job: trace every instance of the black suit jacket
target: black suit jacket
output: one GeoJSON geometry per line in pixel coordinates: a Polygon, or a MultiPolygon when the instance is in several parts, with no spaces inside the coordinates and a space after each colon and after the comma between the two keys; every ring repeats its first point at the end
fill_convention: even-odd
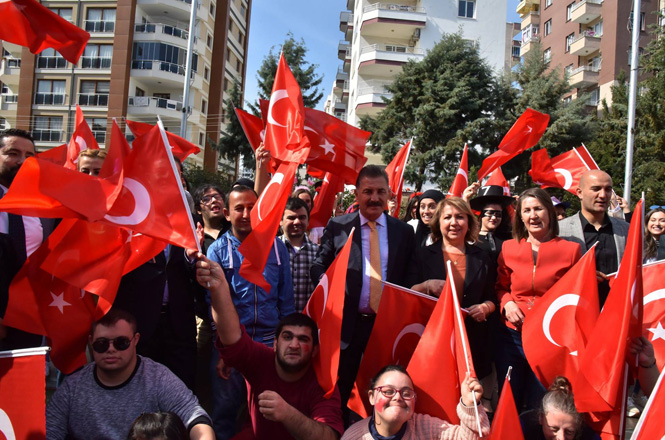
{"type": "Polygon", "coordinates": [[[171,246],[167,263],[164,251],[159,253],[156,257],[123,276],[113,306],[130,312],[136,317],[141,339],[146,341],[151,338],[157,326],[161,311],[165,284],[168,279],[169,293],[168,310],[169,318],[178,337],[185,339],[191,339],[196,337],[196,325],[194,309],[194,300],[195,294],[204,289],[196,281],[194,275],[194,268],[189,266],[186,261],[183,248],[171,246]]]}
{"type": "MultiPolygon", "coordinates": [[[[332,218],[324,230],[318,254],[312,265],[310,272],[313,282],[318,285],[320,277],[324,274],[346,242],[352,229],[355,228],[349,259],[346,282],[346,293],[342,326],[342,342],[350,342],[353,336],[358,310],[363,277],[362,243],[359,212],[332,218]]],[[[414,232],[412,226],[385,214],[387,219],[387,226],[389,251],[386,280],[395,284],[406,286],[408,273],[415,246],[414,232]]]]}

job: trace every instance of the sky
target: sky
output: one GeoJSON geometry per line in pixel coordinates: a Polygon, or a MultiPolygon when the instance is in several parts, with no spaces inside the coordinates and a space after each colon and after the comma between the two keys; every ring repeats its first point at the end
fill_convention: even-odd
{"type": "MultiPolygon", "coordinates": [[[[306,57],[307,62],[318,65],[317,73],[323,76],[323,81],[320,86],[324,96],[316,108],[322,110],[326,98],[330,92],[338,68],[342,65],[337,56],[337,48],[344,35],[339,29],[340,13],[346,10],[346,0],[253,0],[251,13],[249,34],[245,96],[246,101],[255,102],[257,98],[257,86],[256,73],[265,57],[274,45],[276,54],[284,41],[288,32],[292,32],[296,40],[303,39],[308,50],[306,57]]],[[[520,0],[507,0],[506,21],[519,21],[519,16],[514,12],[520,0]]]]}

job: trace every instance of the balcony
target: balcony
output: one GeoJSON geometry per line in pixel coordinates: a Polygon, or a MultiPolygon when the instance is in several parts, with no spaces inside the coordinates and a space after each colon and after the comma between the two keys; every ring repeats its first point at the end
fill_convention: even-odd
{"type": "Polygon", "coordinates": [[[183,106],[181,101],[178,101],[169,99],[145,96],[130,96],[128,99],[128,115],[150,116],[155,117],[158,115],[163,118],[180,120],[182,108],[183,106]]]}
{"type": "Polygon", "coordinates": [[[98,69],[110,69],[111,67],[112,57],[85,56],[81,56],[81,68],[98,69]]]}
{"type": "Polygon", "coordinates": [[[8,58],[2,58],[2,63],[0,67],[0,74],[3,83],[10,85],[18,85],[20,77],[20,59],[8,58]]]}
{"type": "Polygon", "coordinates": [[[0,96],[0,110],[9,111],[14,111],[17,109],[18,95],[4,94],[0,96]]]}
{"type": "Polygon", "coordinates": [[[596,34],[592,31],[586,31],[581,34],[571,43],[570,48],[570,54],[577,56],[587,56],[600,50],[601,42],[601,36],[596,34]]]}
{"type": "Polygon", "coordinates": [[[587,24],[597,19],[601,16],[602,4],[602,0],[582,0],[582,1],[573,5],[571,11],[571,20],[580,24],[587,24]]]}
{"type": "Polygon", "coordinates": [[[42,69],[63,69],[67,68],[67,61],[61,56],[43,56],[39,55],[37,58],[37,68],[42,69]]]}
{"type": "MultiPolygon", "coordinates": [[[[135,29],[134,41],[155,41],[168,43],[183,47],[185,46],[189,36],[189,31],[186,29],[177,27],[170,25],[158,23],[136,24],[135,29]]],[[[195,43],[199,39],[195,38],[195,43]]]]}
{"type": "Polygon", "coordinates": [[[94,33],[113,33],[115,28],[115,20],[104,21],[102,20],[84,20],[84,28],[87,32],[94,33]]]}
{"type": "Polygon", "coordinates": [[[527,40],[523,40],[521,44],[520,53],[521,56],[523,57],[531,50],[540,42],[540,36],[533,36],[527,40]]]}
{"type": "Polygon", "coordinates": [[[344,58],[343,61],[343,69],[345,72],[349,72],[350,70],[352,56],[352,52],[351,47],[348,47],[345,52],[344,58]]]}
{"type": "Polygon", "coordinates": [[[354,15],[349,11],[342,11],[340,14],[340,23],[339,27],[340,31],[346,34],[348,32],[353,29],[353,27],[354,15]]]}
{"type": "Polygon", "coordinates": [[[364,6],[361,24],[361,32],[363,36],[389,37],[392,38],[410,40],[419,38],[420,30],[426,26],[427,16],[425,8],[408,5],[379,3],[375,3],[364,6]],[[413,36],[417,34],[417,38],[413,36]]]}
{"type": "MultiPolygon", "coordinates": [[[[167,81],[170,86],[182,87],[185,73],[185,65],[181,65],[163,61],[149,60],[132,60],[132,70],[131,74],[137,78],[154,79],[159,83],[159,81],[167,81]]],[[[192,71],[192,80],[196,72],[192,71]]]]}
{"type": "Polygon", "coordinates": [[[530,12],[539,8],[540,4],[540,0],[521,0],[517,7],[516,11],[522,18],[526,14],[530,12]]]}
{"type": "Polygon", "coordinates": [[[99,106],[108,107],[108,100],[109,94],[84,94],[80,93],[78,96],[78,104],[81,106],[99,106]]]}
{"type": "Polygon", "coordinates": [[[383,98],[391,99],[393,95],[387,91],[386,86],[390,85],[392,81],[370,81],[358,87],[358,94],[355,102],[356,108],[356,112],[357,116],[364,115],[374,116],[387,106],[383,98]]]}
{"type": "Polygon", "coordinates": [[[65,105],[66,101],[66,94],[61,93],[47,92],[39,92],[35,94],[34,104],[39,105],[65,105]]]}
{"type": "Polygon", "coordinates": [[[345,72],[342,68],[338,68],[336,76],[336,84],[338,87],[342,85],[341,83],[346,82],[349,80],[349,73],[345,72]]]}
{"type": "Polygon", "coordinates": [[[360,48],[360,53],[358,70],[360,74],[374,76],[391,77],[402,71],[402,65],[411,60],[419,61],[423,59],[425,55],[425,50],[418,48],[396,45],[376,44],[360,48]]]}
{"type": "Polygon", "coordinates": [[[338,44],[338,59],[343,60],[347,57],[347,53],[348,51],[350,55],[350,50],[351,46],[349,42],[345,40],[341,40],[338,44]]]}
{"type": "Polygon", "coordinates": [[[585,88],[594,85],[598,85],[599,71],[600,69],[598,67],[588,66],[581,66],[577,68],[570,71],[569,78],[569,83],[571,87],[578,88],[585,88]]]}
{"type": "Polygon", "coordinates": [[[539,26],[540,24],[540,16],[539,11],[532,11],[522,16],[521,27],[522,29],[527,28],[533,26],[539,26]]]}
{"type": "MultiPolygon", "coordinates": [[[[181,22],[188,23],[193,0],[137,0],[137,5],[149,16],[157,17],[159,16],[163,16],[165,12],[168,13],[168,18],[181,22]]],[[[197,16],[201,19],[205,20],[208,13],[207,7],[202,9],[200,0],[197,4],[197,16]]]]}
{"type": "Polygon", "coordinates": [[[521,46],[519,45],[513,45],[511,51],[511,55],[514,60],[519,61],[519,60],[521,57],[521,46]]]}
{"type": "Polygon", "coordinates": [[[58,130],[38,129],[36,128],[31,131],[34,140],[40,142],[62,142],[63,134],[63,130],[58,130]]]}

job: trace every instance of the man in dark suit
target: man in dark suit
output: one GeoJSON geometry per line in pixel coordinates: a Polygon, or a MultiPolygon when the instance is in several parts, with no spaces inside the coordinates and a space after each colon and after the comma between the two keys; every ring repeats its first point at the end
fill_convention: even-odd
{"type": "Polygon", "coordinates": [[[342,407],[345,408],[358,370],[361,358],[372,329],[382,289],[381,283],[373,280],[379,279],[406,286],[408,268],[415,246],[415,241],[412,227],[384,213],[392,193],[389,187],[387,174],[380,166],[368,165],[361,170],[356,181],[355,197],[359,205],[359,211],[331,219],[324,231],[319,251],[310,271],[315,285],[326,271],[346,242],[351,230],[355,228],[349,259],[346,284],[346,295],[343,315],[338,386],[340,390],[342,407]]]}
{"type": "MultiPolygon", "coordinates": [[[[56,224],[56,219],[43,219],[0,212],[0,289],[0,323],[5,313],[8,301],[8,288],[11,280],[23,265],[29,255],[37,249],[53,230],[56,224]]],[[[0,132],[0,198],[4,195],[12,183],[22,164],[27,158],[35,156],[35,145],[30,133],[19,129],[9,129],[0,132]]],[[[5,327],[0,325],[0,350],[6,350],[39,346],[42,342],[42,336],[30,334],[13,328],[5,327]]]]}

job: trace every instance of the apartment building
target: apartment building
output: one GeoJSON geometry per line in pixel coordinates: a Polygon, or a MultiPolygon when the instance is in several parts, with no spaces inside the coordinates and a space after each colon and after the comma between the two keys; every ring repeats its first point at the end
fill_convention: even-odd
{"type": "Polygon", "coordinates": [[[111,121],[114,117],[124,130],[124,118],[155,124],[159,115],[168,131],[180,133],[182,112],[188,111],[186,138],[202,148],[202,153],[190,160],[209,169],[217,168],[217,156],[207,143],[207,137],[217,141],[224,124],[223,114],[224,101],[235,77],[244,85],[251,0],[195,0],[196,24],[188,104],[183,102],[187,48],[192,0],[49,0],[42,3],[64,18],[89,32],[91,37],[78,64],[69,63],[51,48],[34,56],[26,48],[2,42],[2,64],[0,68],[0,128],[16,127],[31,131],[40,150],[60,145],[68,140],[73,131],[76,103],[80,106],[100,146],[104,146],[111,133],[111,121]]]}
{"type": "Polygon", "coordinates": [[[440,41],[443,33],[454,33],[460,29],[464,38],[478,45],[481,54],[496,71],[510,69],[514,61],[512,39],[519,31],[505,22],[507,0],[395,0],[389,3],[384,3],[374,0],[347,0],[347,10],[340,14],[340,29],[344,34],[344,39],[338,44],[338,55],[343,64],[338,70],[332,91],[325,106],[326,111],[356,126],[361,115],[375,115],[385,107],[382,97],[389,97],[385,87],[392,82],[407,61],[423,59],[427,51],[440,41]]]}
{"type": "MultiPolygon", "coordinates": [[[[589,106],[597,107],[604,98],[611,104],[611,87],[621,71],[629,73],[630,67],[633,15],[633,0],[523,0],[518,4],[517,11],[521,18],[522,34],[522,56],[536,48],[536,42],[540,42],[540,46],[544,59],[548,61],[551,67],[560,69],[568,74],[570,85],[575,88],[567,99],[572,99],[583,93],[590,93],[589,106]]],[[[650,41],[649,26],[658,22],[658,12],[661,8],[660,0],[642,0],[640,19],[640,45],[638,49],[641,53],[650,41]]]]}

